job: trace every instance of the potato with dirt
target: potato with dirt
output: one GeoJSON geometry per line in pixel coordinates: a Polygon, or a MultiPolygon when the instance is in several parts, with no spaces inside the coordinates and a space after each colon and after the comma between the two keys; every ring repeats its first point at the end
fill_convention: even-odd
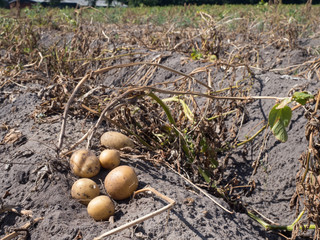
{"type": "Polygon", "coordinates": [[[81,149],[76,151],[72,154],[70,161],[70,166],[72,173],[79,177],[88,178],[90,178],[97,175],[100,171],[101,166],[99,160],[93,152],[89,150],[85,149],[81,149]]]}
{"type": "Polygon", "coordinates": [[[90,201],[87,207],[87,211],[88,213],[94,220],[99,221],[108,220],[110,216],[114,215],[115,209],[114,203],[113,202],[108,196],[102,195],[95,198],[90,201]]]}
{"type": "Polygon", "coordinates": [[[111,171],[109,173],[106,177],[104,183],[107,192],[110,196],[112,198],[116,200],[123,200],[130,197],[137,188],[138,186],[138,179],[136,174],[133,168],[129,166],[121,166],[117,167],[111,171]]]}
{"type": "Polygon", "coordinates": [[[88,178],[81,178],[74,183],[71,189],[71,194],[72,198],[79,200],[79,202],[86,205],[94,198],[98,196],[99,196],[100,192],[99,185],[98,187],[97,183],[92,180],[88,178]]]}
{"type": "Polygon", "coordinates": [[[108,148],[120,150],[119,149],[126,147],[134,148],[134,144],[133,142],[130,138],[123,134],[119,132],[112,131],[108,131],[110,132],[107,132],[102,135],[100,140],[102,145],[108,148]]]}
{"type": "Polygon", "coordinates": [[[119,166],[120,164],[120,155],[119,151],[112,149],[106,149],[102,151],[99,157],[99,160],[102,167],[106,169],[111,170],[119,166]]]}

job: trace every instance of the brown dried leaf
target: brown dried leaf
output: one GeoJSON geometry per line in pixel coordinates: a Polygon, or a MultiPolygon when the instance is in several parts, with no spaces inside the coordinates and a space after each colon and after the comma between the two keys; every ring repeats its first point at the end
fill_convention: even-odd
{"type": "Polygon", "coordinates": [[[13,129],[11,129],[6,135],[2,141],[1,140],[1,144],[10,144],[14,143],[19,140],[22,136],[22,135],[21,131],[13,129]]]}

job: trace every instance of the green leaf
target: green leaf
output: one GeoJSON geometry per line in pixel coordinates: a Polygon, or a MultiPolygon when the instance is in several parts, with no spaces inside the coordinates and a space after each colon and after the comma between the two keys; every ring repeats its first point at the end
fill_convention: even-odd
{"type": "Polygon", "coordinates": [[[292,116],[292,111],[290,107],[289,106],[285,106],[280,112],[280,116],[281,120],[284,124],[284,127],[288,127],[289,124],[292,116]]]}
{"type": "Polygon", "coordinates": [[[286,142],[288,138],[287,132],[284,125],[282,121],[278,120],[271,129],[275,137],[282,142],[286,142]]]}
{"type": "Polygon", "coordinates": [[[276,104],[271,110],[269,114],[269,117],[268,121],[271,129],[275,137],[279,140],[283,142],[286,142],[288,138],[286,128],[289,124],[292,116],[292,111],[290,107],[289,106],[285,106],[279,109],[279,104],[276,104]]]}
{"type": "Polygon", "coordinates": [[[201,52],[200,52],[194,48],[192,49],[191,58],[194,60],[201,60],[199,59],[203,58],[203,56],[201,52]]]}
{"type": "Polygon", "coordinates": [[[275,108],[279,105],[277,103],[271,110],[269,113],[268,122],[270,127],[272,128],[275,123],[278,116],[279,109],[275,108]]]}
{"type": "Polygon", "coordinates": [[[218,59],[216,55],[212,54],[214,55],[210,55],[208,56],[210,61],[216,61],[218,59]]]}
{"type": "Polygon", "coordinates": [[[217,168],[219,166],[219,162],[214,158],[209,158],[209,159],[211,163],[211,167],[213,168],[217,168]]]}
{"type": "Polygon", "coordinates": [[[173,101],[178,102],[182,105],[183,109],[183,111],[186,117],[192,122],[194,121],[194,115],[192,111],[191,111],[189,107],[185,102],[185,101],[176,96],[173,97],[164,99],[161,100],[164,102],[173,101]]]}
{"type": "Polygon", "coordinates": [[[288,106],[286,105],[292,101],[292,100],[291,96],[290,98],[288,97],[283,100],[281,102],[277,107],[277,109],[280,109],[286,107],[284,106],[288,106]]]}
{"type": "Polygon", "coordinates": [[[210,181],[210,178],[207,174],[203,169],[199,167],[199,169],[198,167],[199,172],[207,183],[211,182],[210,181]]]}
{"type": "Polygon", "coordinates": [[[205,137],[202,137],[200,140],[200,144],[199,142],[200,147],[200,151],[201,153],[205,153],[208,149],[208,145],[205,137]]]}
{"type": "Polygon", "coordinates": [[[307,92],[295,92],[292,97],[294,101],[295,101],[301,104],[301,105],[305,105],[307,102],[309,100],[314,98],[315,97],[307,92]]]}

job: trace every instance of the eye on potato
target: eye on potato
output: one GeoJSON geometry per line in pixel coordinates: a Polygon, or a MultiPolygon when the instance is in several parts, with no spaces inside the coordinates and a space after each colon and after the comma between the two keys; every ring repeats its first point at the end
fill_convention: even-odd
{"type": "Polygon", "coordinates": [[[115,209],[114,202],[113,204],[112,200],[107,196],[102,195],[95,198],[90,201],[87,207],[87,211],[90,216],[97,221],[100,221],[109,219],[110,216],[114,215],[115,209]]]}
{"type": "Polygon", "coordinates": [[[104,183],[106,190],[110,197],[116,200],[123,200],[130,197],[137,188],[138,186],[138,179],[134,169],[129,166],[121,166],[117,167],[111,171],[109,173],[106,177],[104,183]]]}
{"type": "Polygon", "coordinates": [[[99,187],[93,180],[86,178],[81,178],[74,183],[71,189],[71,196],[75,199],[79,200],[82,203],[86,205],[94,198],[98,196],[99,196],[100,192],[99,187]]]}
{"type": "Polygon", "coordinates": [[[98,174],[100,170],[101,166],[99,160],[93,152],[89,150],[83,149],[82,149],[75,151],[72,155],[70,161],[70,167],[73,174],[80,177],[89,178],[94,176],[98,174]]]}
{"type": "Polygon", "coordinates": [[[134,143],[133,142],[130,138],[123,134],[119,132],[109,131],[111,132],[107,132],[102,135],[100,141],[101,141],[101,145],[103,145],[103,146],[118,150],[125,147],[129,147],[133,148],[134,147],[134,143]]]}
{"type": "Polygon", "coordinates": [[[119,151],[112,149],[107,149],[103,151],[102,151],[99,157],[99,160],[102,167],[109,170],[115,169],[114,168],[119,166],[120,162],[120,155],[119,151]]]}

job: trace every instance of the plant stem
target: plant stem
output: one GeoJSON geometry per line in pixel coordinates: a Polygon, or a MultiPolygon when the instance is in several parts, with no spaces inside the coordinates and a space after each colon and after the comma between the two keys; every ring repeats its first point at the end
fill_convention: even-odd
{"type": "MultiPolygon", "coordinates": [[[[111,123],[122,129],[131,135],[135,136],[139,142],[145,146],[146,147],[150,149],[154,149],[154,147],[149,144],[145,141],[138,135],[133,132],[129,129],[106,116],[105,115],[105,119],[111,123]]],[[[99,112],[96,111],[90,108],[83,104],[81,104],[82,107],[94,114],[99,116],[100,115],[99,112]]],[[[159,145],[158,147],[160,147],[159,145]]]]}
{"type": "MultiPolygon", "coordinates": [[[[305,210],[303,210],[291,225],[283,225],[269,224],[251,212],[247,210],[247,214],[253,219],[263,226],[266,230],[278,230],[293,231],[294,227],[304,214],[305,210]]],[[[307,225],[299,226],[299,229],[314,229],[317,227],[313,224],[309,225],[307,225]]]]}
{"type": "Polygon", "coordinates": [[[229,114],[233,113],[239,110],[236,109],[234,110],[230,110],[232,111],[225,112],[221,114],[216,115],[209,118],[206,118],[207,121],[210,121],[219,117],[228,115],[229,114]]]}
{"type": "MultiPolygon", "coordinates": [[[[151,91],[148,95],[152,98],[162,107],[166,114],[170,123],[176,127],[176,123],[167,105],[159,98],[152,92],[151,91]]],[[[175,129],[176,133],[177,135],[178,133],[175,129]]]]}
{"type": "Polygon", "coordinates": [[[259,134],[269,125],[267,124],[265,125],[253,135],[253,136],[246,140],[242,142],[237,144],[237,148],[238,147],[251,141],[259,134]]]}
{"type": "Polygon", "coordinates": [[[182,142],[182,148],[187,157],[191,160],[193,160],[188,147],[186,144],[186,140],[184,138],[182,134],[180,134],[176,127],[176,123],[167,105],[159,98],[152,92],[151,92],[147,95],[149,96],[155,100],[163,109],[165,112],[167,116],[169,121],[173,126],[176,135],[179,139],[180,135],[181,135],[183,139],[182,142]]]}
{"type": "Polygon", "coordinates": [[[301,183],[303,184],[306,178],[308,171],[309,171],[310,159],[311,154],[312,150],[312,144],[313,136],[313,132],[311,132],[309,138],[309,146],[306,159],[306,163],[305,170],[304,174],[302,178],[302,182],[301,183]]]}
{"type": "Polygon", "coordinates": [[[316,104],[314,110],[313,115],[315,115],[318,109],[319,104],[320,100],[320,89],[319,89],[317,97],[316,104]]]}

